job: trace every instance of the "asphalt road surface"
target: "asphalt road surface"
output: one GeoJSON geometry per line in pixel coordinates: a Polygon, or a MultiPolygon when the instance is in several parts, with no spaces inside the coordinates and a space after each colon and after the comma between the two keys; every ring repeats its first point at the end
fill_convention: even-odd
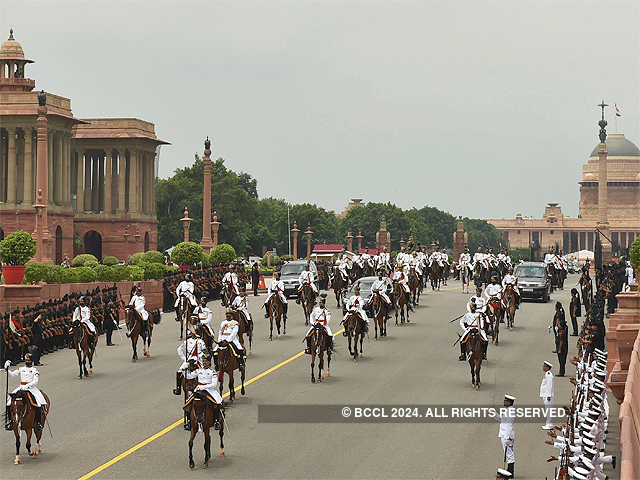
{"type": "MultiPolygon", "coordinates": [[[[218,457],[218,435],[212,436],[212,460],[208,469],[202,469],[204,435],[197,435],[194,445],[195,471],[188,468],[188,433],[182,429],[182,398],[172,395],[178,365],[179,328],[172,313],[163,315],[161,323],[154,328],[151,356],[131,364],[132,348],[127,338],[114,335],[116,346],[106,348],[104,337],[100,338],[92,376],[79,381],[75,350],[63,350],[43,357],[40,386],[53,402],[49,419],[53,440],[46,427],[42,439],[43,452],[36,460],[25,454],[23,433],[21,465],[14,466],[14,433],[3,432],[0,459],[0,477],[49,479],[296,478],[422,478],[467,479],[493,478],[496,469],[504,464],[497,422],[463,423],[446,420],[435,424],[418,419],[385,423],[327,423],[258,423],[258,407],[271,405],[302,406],[305,411],[319,411],[317,405],[346,405],[390,407],[407,405],[428,406],[461,405],[484,407],[501,406],[505,392],[517,396],[516,405],[542,406],[539,391],[544,359],[557,365],[553,335],[546,330],[552,319],[556,300],[568,306],[570,288],[578,279],[572,274],[564,291],[554,292],[550,303],[525,302],[517,313],[514,331],[501,330],[500,346],[489,345],[488,361],[482,365],[480,390],[471,389],[469,364],[458,361],[459,347],[451,348],[461,327],[448,321],[464,313],[469,294],[462,294],[459,282],[451,282],[439,292],[426,291],[409,324],[397,328],[390,321],[388,337],[379,340],[365,339],[364,357],[354,363],[348,354],[345,337],[337,335],[330,377],[321,383],[310,383],[310,357],[302,354],[305,328],[301,307],[291,300],[287,335],[268,341],[268,323],[260,307],[266,296],[250,297],[250,310],[255,320],[253,354],[248,360],[246,393],[227,409],[226,458],[218,457]]],[[[531,423],[516,421],[516,477],[534,479],[552,478],[555,464],[545,460],[557,450],[543,442],[547,437],[542,420],[531,423]]],[[[609,453],[616,453],[618,407],[610,394],[609,453]]],[[[567,377],[556,378],[555,405],[567,405],[572,388],[567,377]]],[[[328,304],[334,316],[331,323],[334,333],[340,331],[341,312],[330,295],[328,304]]],[[[223,317],[219,302],[210,302],[216,325],[223,317]]],[[[608,466],[605,472],[614,480],[619,474],[608,466]]],[[[17,379],[11,379],[10,389],[17,387],[17,379]]],[[[576,353],[575,345],[570,346],[569,357],[576,353]]],[[[576,371],[568,364],[567,373],[576,371]]]]}

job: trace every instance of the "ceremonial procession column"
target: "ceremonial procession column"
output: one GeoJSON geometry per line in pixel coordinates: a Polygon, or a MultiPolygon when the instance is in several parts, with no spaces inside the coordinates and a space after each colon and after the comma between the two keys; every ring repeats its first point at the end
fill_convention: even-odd
{"type": "Polygon", "coordinates": [[[213,243],[211,237],[211,160],[210,156],[211,152],[210,147],[211,143],[207,136],[205,143],[204,158],[204,184],[203,207],[203,226],[202,239],[200,244],[206,254],[210,254],[213,247],[213,243]]]}
{"type": "Polygon", "coordinates": [[[51,243],[51,239],[48,227],[47,205],[48,201],[48,147],[47,120],[46,94],[43,90],[38,96],[39,105],[37,109],[38,116],[37,121],[37,172],[36,176],[37,180],[38,197],[36,203],[37,218],[36,233],[37,242],[36,261],[51,264],[55,263],[51,258],[49,248],[51,243]]]}
{"type": "Polygon", "coordinates": [[[607,216],[608,197],[607,186],[607,152],[605,140],[607,135],[606,130],[607,123],[604,117],[604,110],[607,105],[603,102],[599,105],[602,109],[602,117],[599,122],[600,130],[599,134],[600,142],[598,150],[599,161],[598,186],[598,221],[595,228],[600,232],[601,256],[601,261],[603,264],[612,261],[612,246],[609,239],[611,238],[607,216]]]}

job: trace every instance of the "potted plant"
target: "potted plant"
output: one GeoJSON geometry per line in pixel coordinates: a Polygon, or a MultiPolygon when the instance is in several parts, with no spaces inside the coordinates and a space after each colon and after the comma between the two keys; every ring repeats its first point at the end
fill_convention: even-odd
{"type": "Polygon", "coordinates": [[[6,284],[11,285],[21,284],[24,277],[25,270],[25,266],[36,253],[36,241],[30,234],[25,231],[19,231],[11,234],[4,239],[0,244],[0,261],[3,265],[3,273],[6,284]]]}

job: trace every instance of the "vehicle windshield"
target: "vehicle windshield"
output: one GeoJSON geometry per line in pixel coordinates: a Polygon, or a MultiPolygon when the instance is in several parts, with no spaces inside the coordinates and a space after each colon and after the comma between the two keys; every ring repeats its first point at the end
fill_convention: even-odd
{"type": "Polygon", "coordinates": [[[533,266],[518,266],[515,272],[515,276],[519,277],[536,278],[545,278],[545,272],[543,267],[533,266]]]}
{"type": "Polygon", "coordinates": [[[305,270],[305,265],[303,264],[285,264],[281,269],[281,275],[298,275],[303,271],[305,270]]]}

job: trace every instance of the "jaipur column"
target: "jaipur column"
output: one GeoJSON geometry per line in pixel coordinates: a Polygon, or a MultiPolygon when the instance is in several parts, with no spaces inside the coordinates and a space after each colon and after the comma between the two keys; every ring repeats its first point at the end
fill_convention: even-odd
{"type": "Polygon", "coordinates": [[[211,158],[210,141],[207,136],[205,143],[204,158],[204,184],[203,207],[203,228],[202,239],[200,243],[205,253],[210,254],[213,246],[211,236],[211,158]]]}
{"type": "Polygon", "coordinates": [[[24,139],[25,137],[24,155],[25,159],[24,170],[24,191],[23,200],[25,204],[29,204],[33,203],[34,196],[33,177],[33,170],[32,127],[25,127],[25,132],[24,139]]]}
{"type": "Polygon", "coordinates": [[[77,212],[82,213],[84,210],[84,199],[85,195],[84,191],[83,182],[84,150],[80,149],[76,149],[77,155],[77,176],[76,180],[77,184],[76,209],[77,212]]]}
{"type": "Polygon", "coordinates": [[[7,196],[7,204],[13,204],[16,202],[17,178],[17,163],[16,140],[16,127],[7,127],[8,137],[8,157],[7,188],[8,189],[7,196]]]}
{"type": "Polygon", "coordinates": [[[118,166],[118,213],[126,213],[125,196],[125,189],[126,159],[126,151],[124,148],[117,151],[118,157],[119,157],[118,166]]]}
{"type": "Polygon", "coordinates": [[[105,156],[105,180],[104,184],[105,196],[105,204],[104,209],[105,213],[110,214],[112,213],[112,151],[107,148],[105,156]]]}

